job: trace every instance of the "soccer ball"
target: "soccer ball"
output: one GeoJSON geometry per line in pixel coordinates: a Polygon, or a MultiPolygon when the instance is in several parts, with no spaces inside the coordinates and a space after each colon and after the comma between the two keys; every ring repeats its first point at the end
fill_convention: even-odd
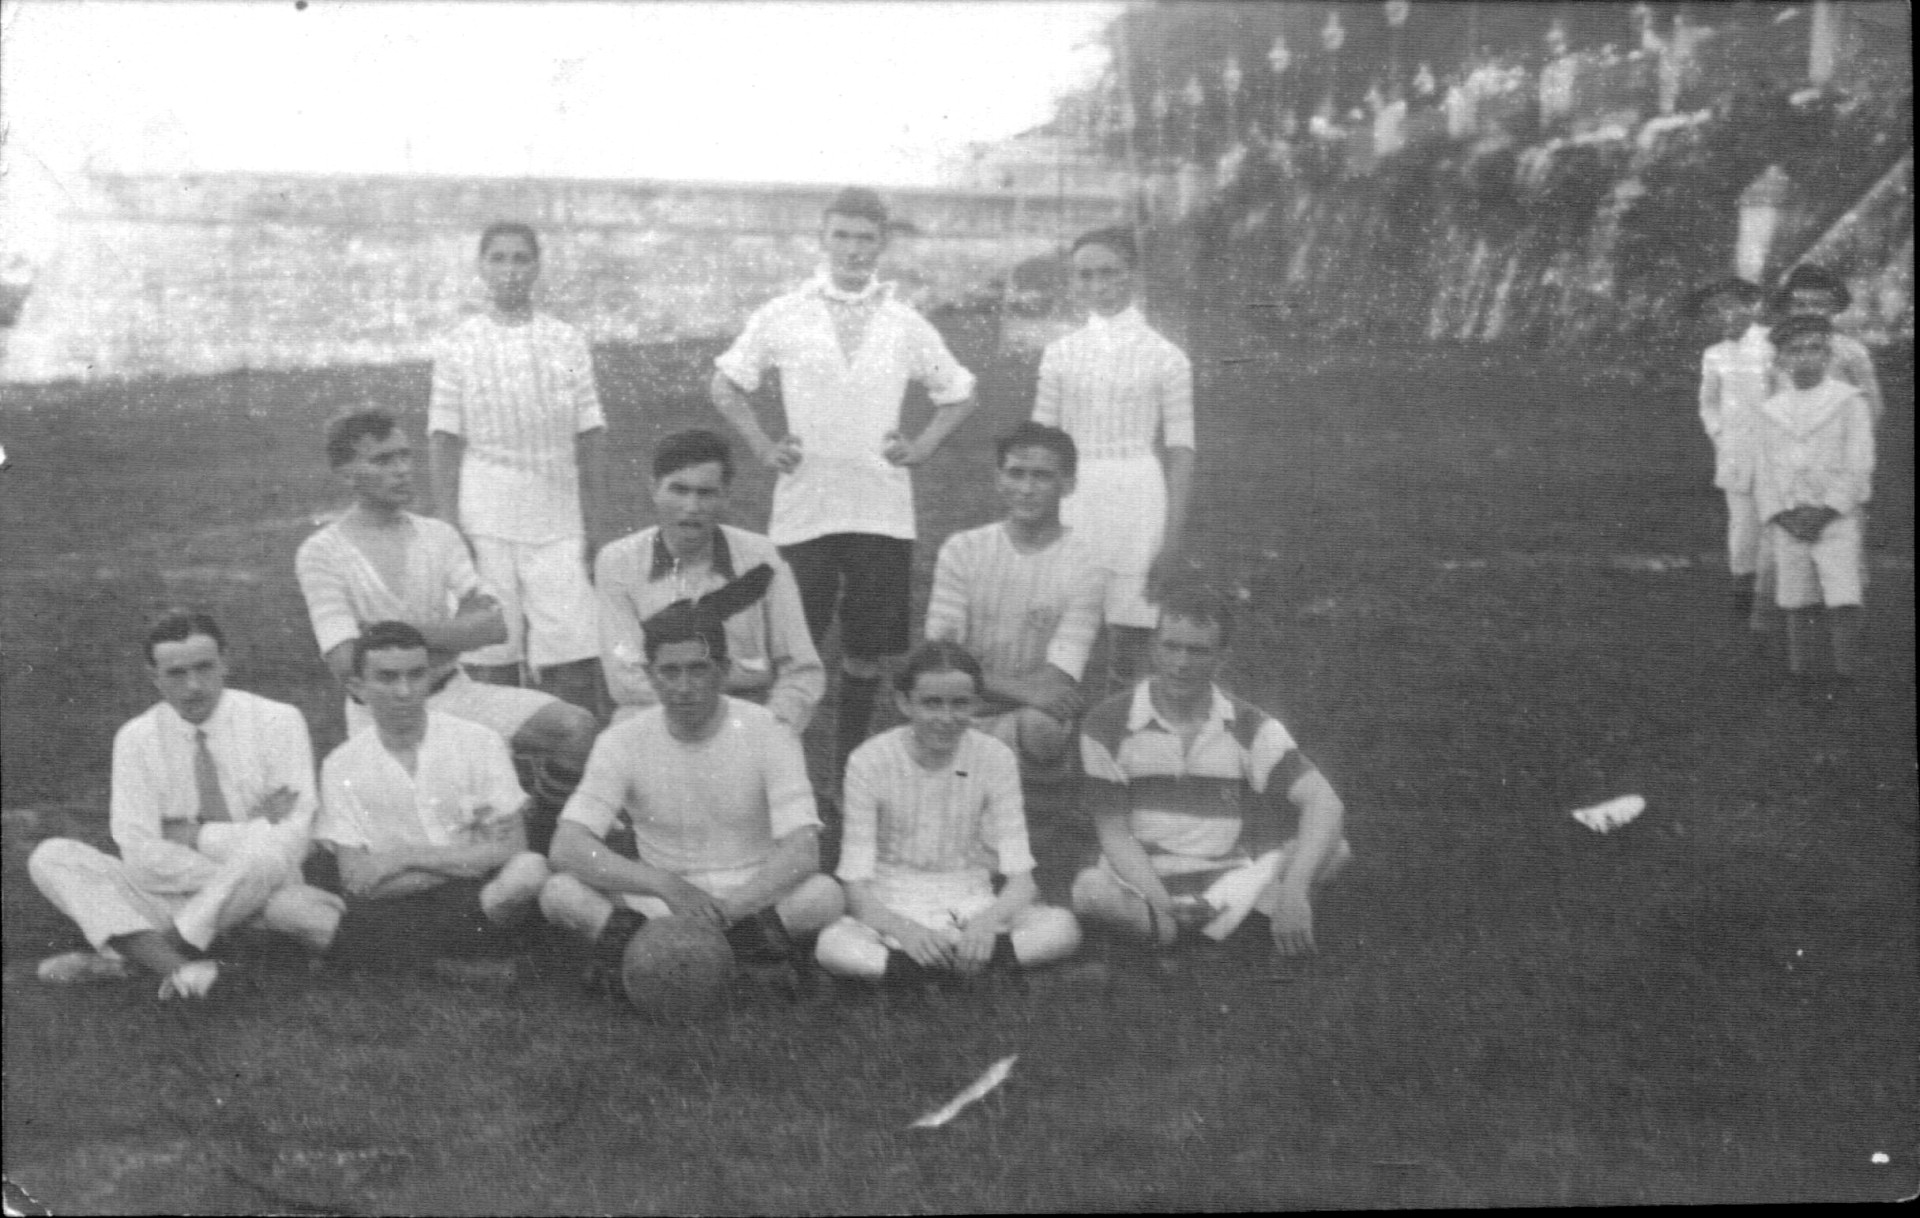
{"type": "Polygon", "coordinates": [[[652,918],[630,939],[623,956],[622,983],[629,1000],[640,1012],[654,1019],[684,1019],[699,1015],[713,1008],[734,970],[733,951],[721,931],[705,921],[681,917],[652,918]]]}

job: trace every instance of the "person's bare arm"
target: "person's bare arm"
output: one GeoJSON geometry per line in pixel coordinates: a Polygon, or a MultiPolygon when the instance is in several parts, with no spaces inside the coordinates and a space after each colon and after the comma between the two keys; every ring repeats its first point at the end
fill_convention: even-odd
{"type": "Polygon", "coordinates": [[[473,591],[462,599],[453,618],[435,624],[415,624],[428,644],[431,659],[437,663],[457,656],[463,652],[506,641],[508,634],[503,614],[497,601],[488,593],[473,591]]]}
{"type": "Polygon", "coordinates": [[[429,489],[432,499],[431,514],[458,529],[460,472],[465,446],[464,438],[445,431],[435,431],[428,438],[429,489]]]}
{"type": "Polygon", "coordinates": [[[1185,446],[1167,449],[1168,513],[1161,547],[1151,565],[1149,573],[1149,590],[1157,594],[1162,585],[1177,574],[1184,548],[1190,504],[1195,458],[1194,450],[1185,446]]]}
{"type": "Polygon", "coordinates": [[[790,437],[777,441],[768,436],[759,421],[746,394],[723,373],[716,370],[710,384],[710,398],[716,409],[739,434],[757,460],[781,473],[791,473],[801,460],[799,445],[790,437]]]}
{"type": "Polygon", "coordinates": [[[343,885],[351,895],[374,898],[393,897],[431,887],[444,878],[479,878],[490,874],[527,848],[523,818],[517,813],[496,819],[471,831],[468,840],[443,846],[410,845],[377,852],[369,848],[342,848],[337,851],[343,885]]]}
{"type": "Polygon", "coordinates": [[[1310,897],[1312,884],[1341,842],[1344,811],[1342,802],[1325,777],[1316,769],[1308,769],[1297,778],[1286,795],[1299,811],[1299,829],[1296,844],[1274,882],[1278,900],[1271,919],[1274,944],[1284,955],[1314,951],[1310,897]]]}
{"type": "Polygon", "coordinates": [[[884,451],[885,458],[893,464],[909,467],[920,465],[931,458],[945,441],[977,408],[977,398],[971,394],[960,401],[938,406],[933,416],[917,438],[910,441],[897,432],[891,437],[884,451]]]}
{"type": "Polygon", "coordinates": [[[609,522],[607,432],[606,427],[596,427],[577,434],[575,440],[576,460],[578,468],[583,530],[585,540],[584,561],[590,572],[599,549],[615,535],[609,522]]]}
{"type": "Polygon", "coordinates": [[[729,924],[750,916],[771,905],[807,877],[819,871],[818,829],[809,826],[792,831],[777,840],[767,860],[753,876],[720,903],[729,924]]]}
{"type": "Polygon", "coordinates": [[[548,853],[553,870],[570,874],[593,888],[606,892],[621,892],[656,897],[665,902],[676,916],[696,917],[724,925],[727,919],[719,901],[676,875],[639,860],[624,857],[581,824],[563,819],[558,824],[548,853]]]}
{"type": "Polygon", "coordinates": [[[1014,915],[1034,901],[1038,891],[1031,870],[1007,875],[1001,889],[993,903],[969,919],[963,926],[955,951],[956,962],[962,972],[976,972],[990,961],[995,942],[999,934],[1009,932],[1014,915]]]}
{"type": "Polygon", "coordinates": [[[845,885],[849,913],[856,919],[900,945],[900,949],[918,964],[928,968],[953,968],[956,962],[955,951],[957,937],[941,934],[894,911],[876,896],[869,881],[855,881],[845,885]]]}
{"type": "Polygon", "coordinates": [[[1063,721],[1071,721],[1080,713],[1083,703],[1077,683],[1063,671],[1050,664],[1043,664],[1030,673],[1017,677],[987,680],[985,691],[990,697],[1032,707],[1063,721]]]}
{"type": "Polygon", "coordinates": [[[1151,865],[1144,848],[1128,827],[1126,813],[1108,813],[1095,816],[1096,833],[1103,854],[1116,874],[1145,898],[1153,913],[1153,927],[1156,939],[1163,945],[1172,944],[1178,932],[1171,895],[1151,865]]]}

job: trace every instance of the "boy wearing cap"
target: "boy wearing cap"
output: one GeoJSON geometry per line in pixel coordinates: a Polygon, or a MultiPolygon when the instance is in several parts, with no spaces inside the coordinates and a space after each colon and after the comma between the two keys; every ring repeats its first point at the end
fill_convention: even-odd
{"type": "Polygon", "coordinates": [[[1770,547],[1764,543],[1764,524],[1753,498],[1757,412],[1769,394],[1775,354],[1766,328],[1757,323],[1765,292],[1757,285],[1735,276],[1710,285],[1694,297],[1694,311],[1712,317],[1722,338],[1702,353],[1699,398],[1699,419],[1715,449],[1714,483],[1725,495],[1728,517],[1728,562],[1733,584],[1733,619],[1757,630],[1765,629],[1764,598],[1772,597],[1772,567],[1770,547]]]}
{"type": "MultiPolygon", "coordinates": [[[[1831,321],[1851,307],[1852,295],[1844,280],[1825,267],[1804,263],[1789,274],[1773,300],[1776,313],[1786,317],[1812,316],[1831,321]]],[[[1884,412],[1884,400],[1871,352],[1859,339],[1833,328],[1829,340],[1829,373],[1836,379],[1859,389],[1868,405],[1872,421],[1877,426],[1884,412]]],[[[1788,377],[1782,368],[1777,371],[1772,391],[1779,392],[1787,387],[1788,377]]]]}

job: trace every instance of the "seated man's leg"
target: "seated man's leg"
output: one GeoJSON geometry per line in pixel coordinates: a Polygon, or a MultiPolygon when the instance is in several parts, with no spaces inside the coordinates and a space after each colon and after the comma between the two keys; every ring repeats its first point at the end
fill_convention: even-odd
{"type": "Polygon", "coordinates": [[[822,967],[835,976],[877,982],[886,976],[891,952],[877,930],[849,916],[842,916],[821,932],[816,943],[815,958],[822,967]]]}
{"type": "MultiPolygon", "coordinates": [[[[122,860],[73,839],[55,838],[41,842],[28,857],[28,873],[33,884],[56,909],[77,925],[91,948],[108,962],[128,956],[156,972],[167,974],[188,961],[190,949],[172,933],[171,910],[167,903],[134,885],[122,860]]],[[[74,952],[43,961],[42,978],[62,981],[113,975],[117,971],[108,964],[93,964],[74,952]]]]}
{"type": "Polygon", "coordinates": [[[326,951],[333,942],[346,906],[344,898],[302,882],[282,886],[273,893],[252,923],[262,929],[291,937],[316,953],[326,951]]]}
{"type": "MultiPolygon", "coordinates": [[[[587,949],[587,982],[610,993],[617,993],[621,986],[625,950],[634,935],[650,918],[630,906],[642,902],[616,901],[568,873],[552,873],[539,892],[538,905],[548,923],[569,933],[587,949]]],[[[647,900],[648,908],[663,909],[658,902],[647,900]]]]}
{"type": "Polygon", "coordinates": [[[1080,917],[1150,942],[1156,938],[1152,910],[1145,898],[1128,886],[1108,867],[1100,862],[1077,874],[1071,889],[1072,912],[1080,917]]]}
{"type": "Polygon", "coordinates": [[[808,954],[807,940],[839,917],[845,910],[844,894],[836,880],[817,872],[805,877],[769,905],[735,922],[725,934],[740,959],[750,962],[770,962],[782,960],[804,960],[808,954]]]}
{"type": "Polygon", "coordinates": [[[329,959],[348,966],[410,967],[424,964],[438,957],[509,956],[525,945],[519,935],[489,917],[481,902],[489,882],[478,879],[449,879],[428,890],[399,897],[349,900],[327,954],[329,959]]]}
{"type": "Polygon", "coordinates": [[[216,862],[214,875],[184,902],[172,920],[182,939],[200,951],[208,950],[219,935],[257,918],[277,890],[299,879],[299,872],[290,862],[282,845],[250,837],[237,844],[226,857],[216,862]]]}
{"type": "Polygon", "coordinates": [[[1078,950],[1082,941],[1080,926],[1073,913],[1057,907],[1035,903],[1021,910],[1014,916],[1009,933],[1003,936],[1009,944],[1015,961],[1023,967],[1036,967],[1064,959],[1078,950]]]}
{"type": "Polygon", "coordinates": [[[545,856],[527,850],[508,860],[481,889],[478,898],[479,907],[488,920],[499,926],[510,926],[522,922],[535,908],[545,884],[552,875],[545,856]]]}

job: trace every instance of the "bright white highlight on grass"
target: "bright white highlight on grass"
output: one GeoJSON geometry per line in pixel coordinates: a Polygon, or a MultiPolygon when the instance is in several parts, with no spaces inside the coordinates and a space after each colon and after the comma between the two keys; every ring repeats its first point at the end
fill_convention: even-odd
{"type": "Polygon", "coordinates": [[[1019,1057],[1016,1053],[994,1063],[973,1083],[959,1093],[946,1105],[912,1122],[909,1128],[935,1128],[948,1123],[966,1107],[985,1096],[1003,1082],[1019,1057]]]}
{"type": "Polygon", "coordinates": [[[1577,821],[1593,831],[1604,834],[1635,819],[1645,810],[1646,800],[1638,795],[1625,795],[1574,811],[1571,815],[1577,821]]]}
{"type": "Polygon", "coordinates": [[[930,184],[968,142],[1002,140],[1049,119],[1056,96],[1097,76],[1107,58],[1095,39],[1119,6],[1112,3],[884,3],[795,0],[779,3],[374,3],[369,0],[237,3],[22,1],[5,5],[9,192],[34,178],[44,209],[48,182],[72,176],[88,161],[130,171],[256,170],[930,184]]]}
{"type": "Polygon", "coordinates": [[[1885,1165],[1889,1163],[1890,1159],[1889,1155],[1884,1152],[1875,1152],[1870,1156],[1870,1161],[1875,1165],[1885,1165]]]}

